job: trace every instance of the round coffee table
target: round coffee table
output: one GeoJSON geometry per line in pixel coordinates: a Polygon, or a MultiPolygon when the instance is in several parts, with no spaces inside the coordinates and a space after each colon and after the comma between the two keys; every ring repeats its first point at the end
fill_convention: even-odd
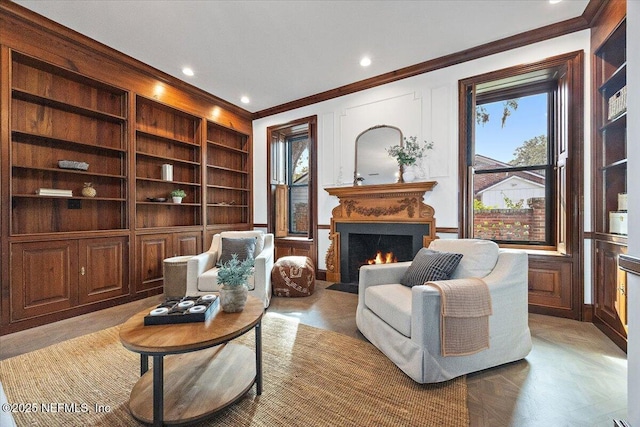
{"type": "Polygon", "coordinates": [[[238,400],[255,384],[258,396],[262,393],[261,322],[264,310],[262,301],[249,295],[245,309],[239,313],[225,313],[218,307],[213,315],[204,322],[144,326],[144,318],[155,306],[137,313],[124,323],[120,330],[120,338],[124,347],[141,355],[141,377],[131,391],[129,405],[132,415],[140,421],[158,426],[189,423],[203,419],[238,400]],[[245,346],[229,342],[251,330],[255,329],[255,351],[245,346]],[[153,371],[148,370],[148,356],[153,356],[153,371]]]}

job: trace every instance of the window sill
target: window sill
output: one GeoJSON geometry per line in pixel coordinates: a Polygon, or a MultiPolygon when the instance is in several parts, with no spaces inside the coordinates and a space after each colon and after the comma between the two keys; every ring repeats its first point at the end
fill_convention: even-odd
{"type": "Polygon", "coordinates": [[[311,242],[314,240],[307,237],[288,236],[286,237],[279,237],[275,238],[275,240],[294,241],[311,242]]]}

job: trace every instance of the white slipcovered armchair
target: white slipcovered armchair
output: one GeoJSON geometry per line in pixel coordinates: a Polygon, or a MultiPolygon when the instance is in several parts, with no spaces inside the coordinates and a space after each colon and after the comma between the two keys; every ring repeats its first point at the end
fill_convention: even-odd
{"type": "Polygon", "coordinates": [[[222,238],[237,239],[245,239],[256,238],[255,250],[253,255],[255,263],[253,275],[249,277],[249,290],[251,294],[263,301],[265,309],[269,306],[272,292],[271,285],[271,272],[274,262],[274,234],[266,234],[258,229],[250,231],[229,231],[214,235],[211,246],[208,251],[193,257],[187,263],[187,275],[186,294],[195,296],[218,291],[220,286],[217,281],[218,269],[217,265],[223,251],[222,244],[222,238]]]}
{"type": "Polygon", "coordinates": [[[437,251],[464,254],[450,279],[458,279],[472,277],[482,278],[488,286],[494,313],[489,317],[489,348],[470,355],[445,357],[441,355],[440,340],[441,297],[437,289],[423,285],[410,287],[402,285],[400,281],[411,262],[362,266],[360,270],[358,303],[355,322],[363,335],[412,379],[420,383],[432,383],[445,381],[462,375],[522,359],[530,352],[532,345],[528,321],[528,258],[524,251],[500,249],[494,242],[484,240],[464,239],[449,240],[439,239],[432,242],[429,248],[437,251]]]}

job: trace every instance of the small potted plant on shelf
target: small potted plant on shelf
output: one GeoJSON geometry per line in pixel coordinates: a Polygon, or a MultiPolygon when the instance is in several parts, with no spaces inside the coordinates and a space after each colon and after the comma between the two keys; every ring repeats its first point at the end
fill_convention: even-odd
{"type": "Polygon", "coordinates": [[[243,310],[246,303],[248,292],[248,277],[252,274],[254,266],[254,259],[249,257],[242,261],[239,260],[237,254],[233,253],[228,261],[220,265],[218,273],[218,282],[220,285],[220,301],[221,307],[224,312],[239,312],[243,310]]]}
{"type": "Polygon", "coordinates": [[[171,196],[174,203],[181,203],[183,198],[186,197],[186,194],[184,190],[180,189],[176,189],[171,192],[171,196]]]}

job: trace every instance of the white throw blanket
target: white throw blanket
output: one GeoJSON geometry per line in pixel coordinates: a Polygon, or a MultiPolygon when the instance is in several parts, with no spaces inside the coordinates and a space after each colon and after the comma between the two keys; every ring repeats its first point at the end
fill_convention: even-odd
{"type": "Polygon", "coordinates": [[[482,279],[473,278],[428,282],[424,285],[435,287],[440,292],[441,300],[441,356],[461,356],[473,354],[489,348],[489,317],[492,313],[491,298],[488,287],[482,279]]]}

